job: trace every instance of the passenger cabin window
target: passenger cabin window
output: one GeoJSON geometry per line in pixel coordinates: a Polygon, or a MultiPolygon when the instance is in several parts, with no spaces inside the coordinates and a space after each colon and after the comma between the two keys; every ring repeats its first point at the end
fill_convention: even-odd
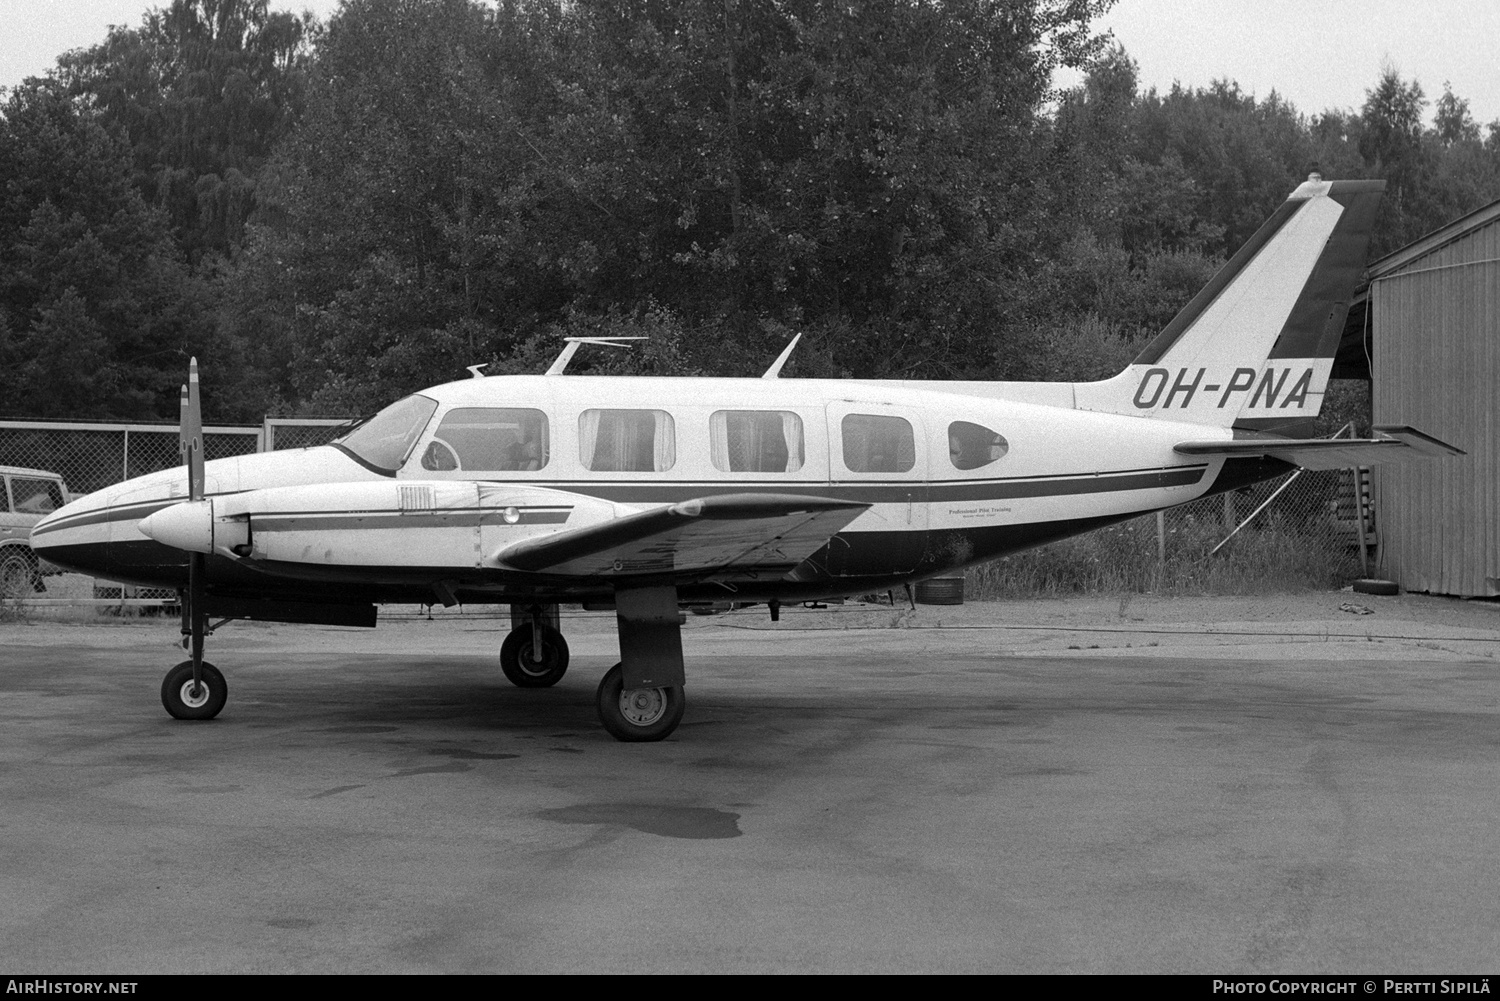
{"type": "Polygon", "coordinates": [[[585,468],[592,471],[621,472],[629,471],[646,472],[670,470],[675,464],[675,432],[673,418],[662,410],[584,410],[579,419],[580,461],[585,468]]]}
{"type": "Polygon", "coordinates": [[[842,419],[842,444],[844,465],[853,473],[909,472],[915,465],[915,441],[912,425],[902,417],[850,414],[842,419]]]}
{"type": "Polygon", "coordinates": [[[796,472],[802,468],[804,461],[802,420],[795,413],[778,411],[716,411],[710,417],[711,458],[716,469],[725,472],[796,472]]]}
{"type": "Polygon", "coordinates": [[[541,410],[517,408],[455,408],[444,416],[422,456],[422,468],[435,471],[534,471],[546,467],[550,454],[548,420],[541,410]]]}
{"type": "Polygon", "coordinates": [[[977,469],[996,461],[1008,452],[1008,442],[1003,436],[982,425],[961,421],[950,423],[948,430],[950,461],[955,468],[961,470],[977,469]]]}

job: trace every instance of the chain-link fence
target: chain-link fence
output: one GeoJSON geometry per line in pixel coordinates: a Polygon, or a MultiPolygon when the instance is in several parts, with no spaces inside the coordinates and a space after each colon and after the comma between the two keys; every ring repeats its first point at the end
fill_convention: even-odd
{"type": "MultiPolygon", "coordinates": [[[[71,495],[87,494],[134,477],[180,465],[182,461],[179,450],[180,435],[177,425],[0,421],[0,465],[40,469],[61,474],[71,495]]],[[[322,445],[332,440],[347,422],[329,419],[268,418],[261,426],[210,426],[204,428],[204,455],[209,460],[259,452],[322,445]]]]}
{"type": "Polygon", "coordinates": [[[309,447],[327,444],[350,426],[350,422],[332,419],[265,418],[262,430],[263,442],[262,451],[270,451],[309,447]]]}
{"type": "Polygon", "coordinates": [[[1296,564],[1333,579],[1345,577],[1362,568],[1361,544],[1369,554],[1377,541],[1370,496],[1369,469],[1298,470],[1276,479],[1205,499],[1163,513],[1167,544],[1207,565],[1210,559],[1223,556],[1228,562],[1243,564],[1250,558],[1285,565],[1288,552],[1297,554],[1296,564]],[[1198,553],[1206,539],[1215,540],[1206,553],[1198,553]]]}
{"type": "MultiPolygon", "coordinates": [[[[177,426],[64,424],[21,422],[0,422],[0,465],[36,468],[61,474],[71,495],[86,494],[128,479],[181,464],[177,426]]],[[[260,428],[214,428],[205,430],[205,456],[211,459],[256,452],[260,447],[260,428]]]]}
{"type": "Polygon", "coordinates": [[[1013,598],[1098,592],[1171,592],[1232,594],[1340,586],[1365,572],[1365,557],[1373,557],[1378,542],[1370,499],[1368,470],[1295,471],[1273,480],[1210,497],[978,567],[969,572],[965,594],[971,598],[1013,598]]]}
{"type": "MultiPolygon", "coordinates": [[[[81,496],[135,477],[181,465],[179,426],[167,424],[91,423],[0,421],[0,465],[41,470],[62,476],[69,497],[81,496]]],[[[342,420],[267,418],[261,426],[209,426],[204,429],[204,456],[210,460],[259,452],[312,446],[330,442],[347,423],[342,420]]],[[[73,574],[47,574],[39,580],[44,589],[35,598],[119,602],[122,608],[159,606],[176,595],[142,591],[73,574]]],[[[25,530],[25,525],[16,524],[11,534],[25,530]]],[[[3,505],[3,483],[0,483],[0,505],[3,505]]]]}

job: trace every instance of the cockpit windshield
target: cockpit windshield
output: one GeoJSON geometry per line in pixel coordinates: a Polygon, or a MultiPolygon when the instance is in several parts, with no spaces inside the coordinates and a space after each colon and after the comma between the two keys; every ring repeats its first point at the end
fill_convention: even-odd
{"type": "Polygon", "coordinates": [[[392,475],[402,466],[436,409],[437,402],[419,394],[407,397],[387,407],[333,443],[369,467],[392,475]]]}

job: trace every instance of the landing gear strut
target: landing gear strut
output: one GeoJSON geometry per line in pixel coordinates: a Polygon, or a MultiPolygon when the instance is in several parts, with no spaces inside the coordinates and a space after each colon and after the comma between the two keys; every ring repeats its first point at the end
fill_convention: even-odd
{"type": "Polygon", "coordinates": [[[663,740],[677,728],[685,708],[684,684],[685,676],[681,637],[681,620],[675,586],[617,588],[616,603],[621,662],[604,675],[595,700],[601,723],[617,740],[634,742],[663,740]]]}

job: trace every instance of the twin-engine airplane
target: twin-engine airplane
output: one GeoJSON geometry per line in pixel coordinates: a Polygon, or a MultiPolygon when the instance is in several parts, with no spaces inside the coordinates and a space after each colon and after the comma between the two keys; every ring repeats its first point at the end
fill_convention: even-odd
{"type": "Polygon", "coordinates": [[[141,477],[78,499],[35,526],[31,545],[47,561],[110,579],[182,589],[190,658],[167,673],[161,697],[175,718],[210,719],[226,704],[225,680],[201,655],[209,616],[374,626],[377,603],[510,603],[522,621],[499,650],[504,675],[521,688],[553,686],[569,666],[556,608],[563,602],[600,603],[617,611],[620,661],[599,684],[596,706],[605,729],[621,740],[661,740],[675,729],[685,709],[679,608],[719,600],[779,604],[882,591],[1277,475],[1293,467],[1330,468],[1460,451],[1408,428],[1382,428],[1369,440],[1296,439],[1272,433],[1317,415],[1354,286],[1359,278],[1383,181],[1323,181],[1314,174],[1124,372],[1103,382],[1034,384],[782,380],[775,377],[785,356],[761,379],[522,376],[479,378],[437,386],[394,403],[328,446],[203,462],[195,366],[184,394],[183,438],[188,467],[141,477]]]}

